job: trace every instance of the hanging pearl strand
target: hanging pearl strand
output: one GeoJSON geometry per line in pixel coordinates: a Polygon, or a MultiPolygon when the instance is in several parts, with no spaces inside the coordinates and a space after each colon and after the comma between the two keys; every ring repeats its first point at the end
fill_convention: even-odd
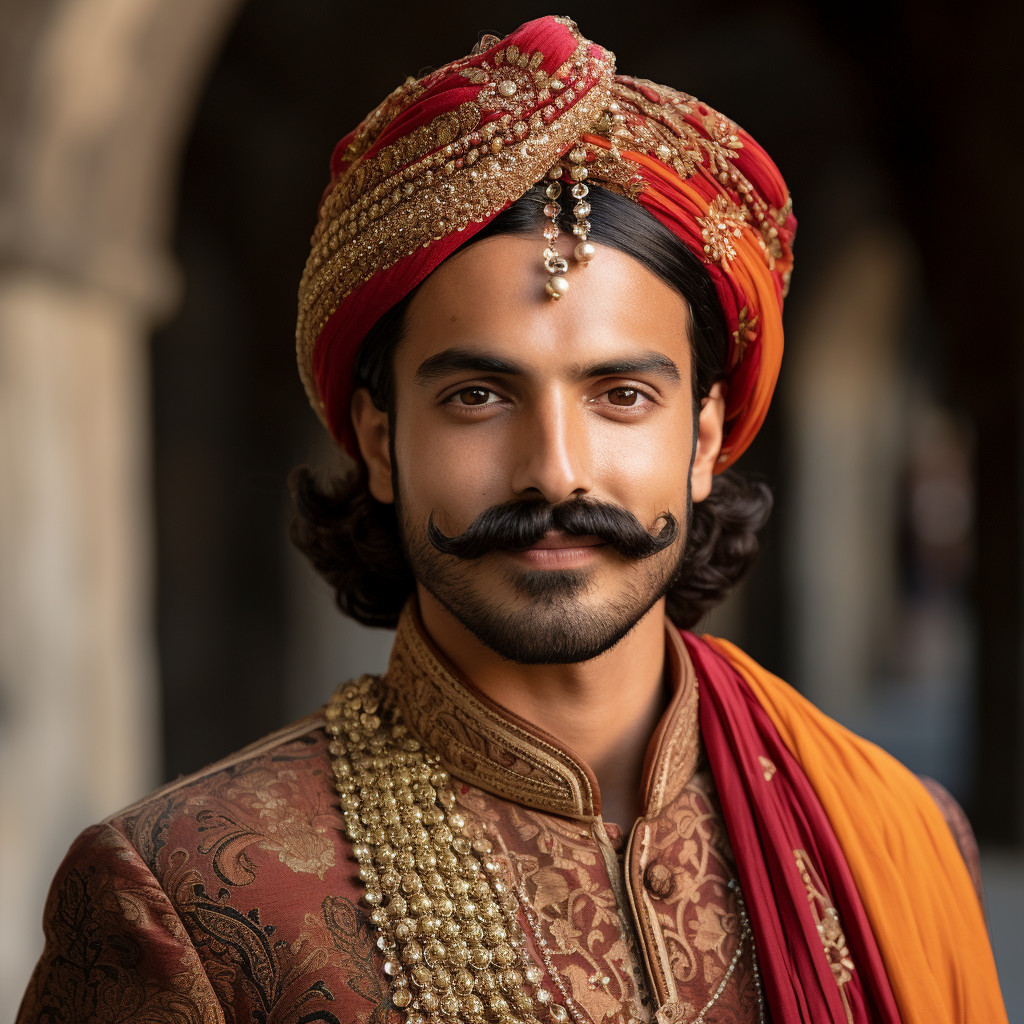
{"type": "Polygon", "coordinates": [[[571,194],[576,201],[573,210],[575,218],[573,233],[577,240],[574,250],[574,257],[577,263],[585,266],[594,256],[596,252],[594,245],[588,240],[591,224],[588,218],[591,212],[591,204],[586,200],[590,190],[586,182],[589,173],[586,166],[586,150],[578,145],[569,154],[570,166],[570,176],[574,183],[571,189],[571,194]]]}
{"type": "MultiPolygon", "coordinates": [[[[570,286],[566,275],[569,263],[554,246],[560,234],[559,219],[563,210],[559,202],[563,192],[562,185],[563,167],[560,163],[555,165],[547,172],[549,181],[544,192],[548,201],[544,208],[544,214],[547,219],[543,232],[547,243],[543,256],[545,269],[550,276],[545,285],[546,295],[557,300],[567,294],[570,286]]],[[[572,230],[577,240],[574,250],[574,257],[577,263],[584,266],[591,261],[596,253],[594,245],[588,240],[591,224],[588,219],[592,205],[586,200],[590,190],[586,182],[589,173],[586,164],[586,149],[577,143],[568,154],[568,175],[572,183],[570,191],[575,203],[573,210],[575,221],[572,230]]]]}
{"type": "Polygon", "coordinates": [[[569,290],[569,283],[565,275],[568,269],[568,262],[555,247],[555,243],[560,234],[559,218],[563,209],[558,201],[562,194],[562,187],[560,181],[563,171],[561,165],[557,164],[548,171],[549,183],[544,191],[548,201],[543,212],[548,221],[544,228],[544,236],[547,243],[543,256],[545,270],[551,275],[545,285],[545,291],[550,298],[557,300],[564,296],[569,290]]]}

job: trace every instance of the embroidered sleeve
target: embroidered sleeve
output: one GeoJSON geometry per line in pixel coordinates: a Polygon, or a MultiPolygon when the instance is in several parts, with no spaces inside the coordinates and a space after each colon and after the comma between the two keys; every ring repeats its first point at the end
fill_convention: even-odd
{"type": "Polygon", "coordinates": [[[90,827],[76,840],[54,878],[44,912],[45,949],[30,981],[17,1018],[17,1024],[33,1024],[40,1021],[85,1024],[143,1020],[155,1024],[224,1024],[224,1015],[189,937],[161,886],[125,836],[110,824],[90,827]]]}

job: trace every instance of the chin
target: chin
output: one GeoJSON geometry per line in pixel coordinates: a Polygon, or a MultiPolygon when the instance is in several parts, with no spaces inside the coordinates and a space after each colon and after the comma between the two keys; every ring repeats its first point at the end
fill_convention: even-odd
{"type": "Polygon", "coordinates": [[[477,638],[506,661],[524,665],[546,665],[579,664],[595,659],[618,644],[636,626],[636,621],[611,624],[599,622],[573,622],[566,628],[566,614],[561,610],[557,622],[547,624],[546,629],[531,615],[509,617],[503,621],[488,623],[483,627],[478,623],[471,627],[465,622],[477,638]]]}
{"type": "Polygon", "coordinates": [[[479,641],[509,662],[532,665],[577,664],[599,657],[627,636],[662,595],[656,594],[641,603],[615,601],[594,604],[588,574],[543,571],[515,574],[515,598],[503,603],[479,597],[467,599],[468,595],[432,592],[441,604],[479,641]]]}

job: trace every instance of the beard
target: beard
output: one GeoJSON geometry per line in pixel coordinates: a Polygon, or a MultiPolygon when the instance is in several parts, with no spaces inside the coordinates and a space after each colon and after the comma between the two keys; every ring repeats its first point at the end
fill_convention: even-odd
{"type": "Polygon", "coordinates": [[[523,507],[526,520],[531,514],[523,503],[511,503],[483,513],[461,538],[448,539],[435,528],[431,517],[425,529],[407,520],[396,490],[397,511],[406,555],[416,580],[475,637],[506,660],[522,664],[570,664],[591,660],[620,642],[668,591],[680,574],[691,512],[689,489],[687,485],[685,529],[676,529],[675,517],[665,513],[666,527],[652,538],[626,510],[590,501],[591,513],[561,515],[561,509],[581,506],[575,501],[560,507],[534,506],[533,516],[550,516],[571,535],[596,534],[606,541],[602,565],[560,570],[532,570],[509,561],[499,572],[480,563],[490,552],[527,547],[545,532],[523,527],[521,522],[509,524],[507,532],[518,537],[518,543],[503,543],[500,524],[489,537],[486,525],[523,507]],[[603,600],[596,598],[598,576],[618,581],[603,600]],[[472,552],[462,556],[445,553],[451,549],[472,552]],[[482,538],[477,527],[485,524],[482,538]]]}

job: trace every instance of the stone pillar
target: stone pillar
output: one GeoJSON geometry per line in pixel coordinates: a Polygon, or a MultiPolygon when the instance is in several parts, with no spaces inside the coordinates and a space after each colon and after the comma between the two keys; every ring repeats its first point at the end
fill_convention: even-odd
{"type": "Polygon", "coordinates": [[[3,687],[3,741],[0,747],[0,902],[11,927],[0,942],[4,992],[23,986],[27,951],[38,952],[41,899],[59,856],[77,829],[106,815],[158,780],[158,757],[151,613],[148,392],[143,323],[136,312],[96,289],[28,271],[0,276],[0,504],[0,681],[3,687]]]}
{"type": "Polygon", "coordinates": [[[835,258],[797,324],[788,367],[790,406],[786,411],[792,463],[788,549],[792,557],[790,642],[795,653],[795,682],[812,701],[844,722],[854,720],[867,700],[877,642],[896,593],[896,531],[901,451],[892,441],[902,435],[899,361],[900,333],[906,313],[906,296],[914,290],[914,260],[905,239],[895,228],[864,228],[835,258]]]}
{"type": "Polygon", "coordinates": [[[148,338],[154,321],[172,310],[179,287],[167,245],[181,145],[204,71],[240,0],[43,0],[6,0],[4,18],[15,30],[0,39],[0,382],[0,790],[0,901],[6,923],[0,945],[0,1019],[11,1019],[42,941],[39,919],[48,881],[74,834],[160,781],[153,614],[148,338]]]}

